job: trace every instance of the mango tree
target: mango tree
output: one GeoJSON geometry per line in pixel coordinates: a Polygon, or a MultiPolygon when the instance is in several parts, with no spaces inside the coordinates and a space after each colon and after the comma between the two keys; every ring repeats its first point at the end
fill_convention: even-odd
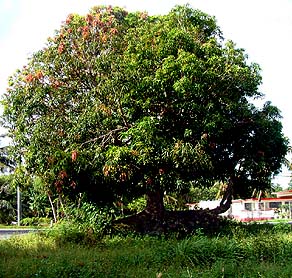
{"type": "Polygon", "coordinates": [[[3,99],[4,111],[3,119],[13,141],[12,150],[15,157],[28,175],[36,176],[42,179],[49,193],[56,192],[72,198],[81,192],[86,192],[91,201],[105,205],[125,199],[147,195],[147,202],[144,212],[124,221],[124,223],[139,223],[142,230],[165,229],[177,226],[181,219],[196,219],[195,212],[167,212],[164,207],[163,194],[186,192],[191,186],[208,187],[219,181],[226,185],[221,205],[212,212],[219,214],[229,208],[233,196],[247,197],[255,190],[263,190],[271,187],[271,178],[279,172],[287,150],[288,140],[283,136],[279,110],[268,101],[261,108],[254,105],[252,100],[263,97],[258,88],[261,83],[260,69],[257,64],[248,62],[247,55],[231,41],[225,41],[214,17],[187,6],[177,6],[169,14],[161,16],[149,16],[145,13],[129,13],[121,8],[95,7],[85,16],[70,14],[53,38],[49,38],[45,47],[32,55],[27,65],[18,71],[10,78],[8,90],[3,99]],[[146,221],[151,227],[145,229],[146,221]]]}

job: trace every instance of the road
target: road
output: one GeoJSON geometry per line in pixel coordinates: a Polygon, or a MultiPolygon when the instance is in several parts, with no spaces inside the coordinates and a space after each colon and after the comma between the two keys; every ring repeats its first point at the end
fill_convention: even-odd
{"type": "Polygon", "coordinates": [[[0,229],[0,240],[2,239],[6,239],[14,235],[21,235],[26,234],[32,232],[37,232],[41,230],[43,229],[41,229],[23,228],[19,229],[13,228],[15,229],[0,229]]]}

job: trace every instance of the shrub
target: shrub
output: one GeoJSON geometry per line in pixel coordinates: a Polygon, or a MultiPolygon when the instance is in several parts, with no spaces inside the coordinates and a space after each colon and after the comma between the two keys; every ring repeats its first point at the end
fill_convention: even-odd
{"type": "Polygon", "coordinates": [[[72,243],[89,244],[95,243],[104,236],[112,233],[112,227],[111,222],[115,213],[114,209],[106,208],[101,208],[96,206],[91,203],[85,202],[79,207],[73,205],[67,208],[65,212],[66,218],[54,225],[52,229],[48,232],[48,236],[52,237],[60,244],[68,242],[72,243]]]}
{"type": "Polygon", "coordinates": [[[80,229],[88,230],[92,230],[96,234],[101,237],[106,234],[111,233],[111,222],[113,218],[116,214],[114,209],[105,207],[101,208],[91,203],[84,202],[80,208],[73,207],[69,212],[69,216],[67,220],[80,227],[80,229]]]}
{"type": "Polygon", "coordinates": [[[23,218],[21,221],[21,225],[26,226],[46,226],[50,225],[51,221],[51,219],[44,217],[26,217],[28,218],[23,218]]]}
{"type": "Polygon", "coordinates": [[[91,235],[92,234],[88,230],[82,229],[78,225],[65,221],[63,221],[53,226],[53,228],[48,231],[47,231],[46,235],[53,238],[58,245],[62,245],[66,243],[76,243],[80,244],[95,241],[94,237],[92,240],[91,235]]]}

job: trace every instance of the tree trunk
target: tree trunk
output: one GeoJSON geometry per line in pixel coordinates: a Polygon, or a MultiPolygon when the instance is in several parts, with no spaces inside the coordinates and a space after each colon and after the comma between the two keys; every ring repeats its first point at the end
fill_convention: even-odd
{"type": "Polygon", "coordinates": [[[147,201],[145,209],[141,212],[137,214],[129,216],[125,218],[119,219],[114,221],[113,224],[118,225],[123,225],[118,228],[123,229],[124,225],[128,226],[132,230],[143,233],[156,234],[161,234],[165,232],[165,224],[166,222],[165,217],[166,213],[163,202],[163,190],[151,190],[146,193],[147,201]]]}
{"type": "Polygon", "coordinates": [[[152,190],[148,192],[147,191],[146,197],[147,195],[147,202],[146,207],[144,211],[149,214],[153,216],[155,218],[159,219],[163,218],[163,217],[165,210],[163,200],[163,194],[162,190],[152,190]]]}
{"type": "Polygon", "coordinates": [[[62,209],[62,214],[64,214],[66,218],[68,218],[68,214],[67,213],[64,205],[63,202],[61,195],[59,194],[58,198],[60,203],[60,205],[62,209]]]}
{"type": "Polygon", "coordinates": [[[48,198],[52,209],[54,219],[54,223],[58,222],[57,221],[57,216],[55,208],[50,195],[48,192],[47,196],[48,194],[48,198]]]}
{"type": "Polygon", "coordinates": [[[212,210],[195,210],[173,211],[166,211],[163,202],[163,191],[158,189],[156,190],[151,190],[146,193],[147,199],[147,203],[145,209],[140,213],[121,219],[115,220],[113,223],[117,229],[122,229],[127,226],[129,230],[149,234],[164,234],[170,232],[176,232],[182,234],[192,233],[196,228],[202,228],[211,233],[216,230],[219,230],[221,225],[222,219],[218,214],[222,213],[229,209],[232,201],[232,195],[233,179],[230,179],[222,200],[219,206],[212,210]]]}

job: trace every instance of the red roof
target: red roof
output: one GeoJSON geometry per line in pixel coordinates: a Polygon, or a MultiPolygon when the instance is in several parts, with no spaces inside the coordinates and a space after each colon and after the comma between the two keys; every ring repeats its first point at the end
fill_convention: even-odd
{"type": "Polygon", "coordinates": [[[277,196],[277,198],[284,198],[290,196],[292,196],[292,190],[286,190],[282,191],[271,193],[277,196]]]}
{"type": "Polygon", "coordinates": [[[292,193],[290,199],[289,197],[273,198],[263,198],[259,199],[259,198],[241,199],[233,200],[233,202],[240,202],[245,201],[243,202],[259,201],[263,202],[264,201],[291,201],[292,203],[292,193]]]}

